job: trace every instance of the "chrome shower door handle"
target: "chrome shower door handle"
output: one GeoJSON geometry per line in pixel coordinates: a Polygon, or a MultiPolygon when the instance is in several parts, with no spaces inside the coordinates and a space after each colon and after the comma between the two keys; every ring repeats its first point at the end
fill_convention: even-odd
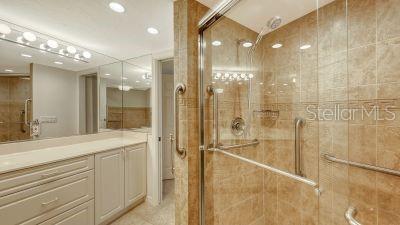
{"type": "Polygon", "coordinates": [[[29,102],[33,101],[29,98],[25,100],[24,109],[24,113],[25,111],[24,116],[24,124],[29,127],[30,125],[29,121],[28,120],[28,106],[29,102]]]}
{"type": "Polygon", "coordinates": [[[354,217],[357,213],[357,210],[353,207],[351,205],[345,213],[345,217],[349,224],[350,225],[363,225],[357,221],[354,217]]]}
{"type": "Polygon", "coordinates": [[[175,130],[176,152],[181,159],[184,159],[186,156],[186,150],[184,147],[180,147],[179,136],[179,95],[180,95],[184,94],[186,90],[186,86],[184,84],[180,83],[178,83],[175,89],[174,95],[175,101],[174,100],[175,108],[175,113],[174,111],[175,117],[175,130]]]}
{"type": "Polygon", "coordinates": [[[302,169],[302,157],[301,144],[301,140],[300,129],[305,122],[305,120],[301,118],[297,117],[296,119],[295,117],[295,174],[299,176],[304,176],[302,169]]]}
{"type": "Polygon", "coordinates": [[[171,173],[174,174],[175,169],[174,165],[174,161],[173,148],[174,148],[173,143],[175,140],[174,135],[175,134],[171,133],[169,135],[170,146],[170,150],[171,164],[171,173]]]}

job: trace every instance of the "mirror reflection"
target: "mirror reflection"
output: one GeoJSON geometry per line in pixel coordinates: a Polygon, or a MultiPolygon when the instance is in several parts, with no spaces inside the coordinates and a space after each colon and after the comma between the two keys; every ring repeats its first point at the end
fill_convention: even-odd
{"type": "MultiPolygon", "coordinates": [[[[135,80],[135,66],[125,62],[127,69],[131,68],[132,72],[128,72],[123,77],[123,63],[115,59],[81,47],[32,31],[1,21],[2,27],[0,47],[0,141],[3,142],[34,139],[60,137],[83,134],[90,134],[115,129],[123,128],[122,122],[123,92],[139,91],[136,86],[132,85],[135,80]]],[[[149,123],[144,123],[137,127],[149,126],[149,123]]],[[[141,91],[145,91],[149,88],[142,87],[141,91]]],[[[151,75],[150,71],[142,74],[147,74],[151,75]]],[[[126,127],[132,128],[134,124],[126,127]]],[[[144,101],[143,106],[148,106],[144,101]]],[[[143,83],[149,86],[148,82],[143,83]]]]}

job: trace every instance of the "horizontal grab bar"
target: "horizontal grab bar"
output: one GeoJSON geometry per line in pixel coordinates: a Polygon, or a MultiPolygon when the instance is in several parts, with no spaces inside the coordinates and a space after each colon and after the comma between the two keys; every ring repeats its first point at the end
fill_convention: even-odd
{"type": "Polygon", "coordinates": [[[256,139],[255,139],[250,142],[242,144],[231,145],[225,146],[226,145],[221,145],[220,144],[219,149],[224,150],[234,149],[244,147],[255,146],[259,144],[259,141],[256,139]]]}
{"type": "Polygon", "coordinates": [[[326,154],[322,154],[323,158],[324,158],[329,161],[348,165],[352,166],[369,170],[383,173],[398,176],[400,176],[400,171],[389,169],[387,168],[370,165],[369,164],[359,163],[351,161],[340,159],[337,158],[331,155],[324,153],[326,154]]]}
{"type": "Polygon", "coordinates": [[[318,184],[315,182],[309,179],[299,176],[293,174],[267,165],[260,163],[250,159],[245,158],[229,152],[223,150],[218,148],[212,148],[214,149],[210,149],[210,150],[224,154],[243,161],[257,166],[268,170],[281,175],[298,181],[311,186],[315,188],[318,188],[318,184]]]}

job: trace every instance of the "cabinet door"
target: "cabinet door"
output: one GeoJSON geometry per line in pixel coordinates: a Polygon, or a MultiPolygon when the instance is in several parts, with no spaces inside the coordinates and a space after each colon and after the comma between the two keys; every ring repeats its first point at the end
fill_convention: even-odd
{"type": "Polygon", "coordinates": [[[96,154],[95,157],[95,215],[96,219],[95,220],[96,224],[99,224],[110,218],[119,212],[124,208],[124,168],[123,149],[118,149],[116,150],[109,151],[102,153],[96,154]]]}
{"type": "Polygon", "coordinates": [[[125,207],[129,206],[146,195],[146,145],[144,144],[128,147],[126,147],[125,150],[126,157],[125,155],[125,207]]]}

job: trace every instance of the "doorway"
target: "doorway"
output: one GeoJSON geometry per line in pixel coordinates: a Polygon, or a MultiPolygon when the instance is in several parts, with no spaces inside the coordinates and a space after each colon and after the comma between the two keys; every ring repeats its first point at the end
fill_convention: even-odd
{"type": "Polygon", "coordinates": [[[174,84],[174,80],[173,59],[169,59],[161,62],[162,90],[162,138],[162,151],[163,155],[162,160],[162,179],[164,184],[166,183],[165,181],[174,179],[174,164],[173,157],[174,135],[174,98],[173,94],[174,84]]]}

